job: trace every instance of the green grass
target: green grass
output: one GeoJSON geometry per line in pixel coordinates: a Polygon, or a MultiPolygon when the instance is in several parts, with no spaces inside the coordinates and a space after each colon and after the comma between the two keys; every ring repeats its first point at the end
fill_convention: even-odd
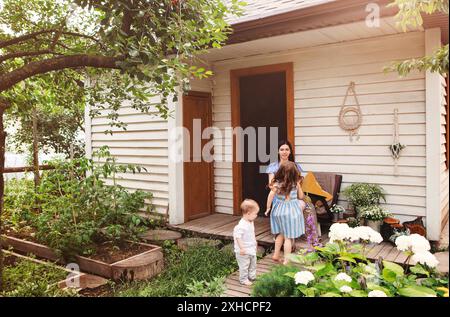
{"type": "Polygon", "coordinates": [[[114,291],[114,296],[136,296],[163,297],[186,296],[189,292],[189,285],[197,281],[211,282],[217,278],[229,275],[237,269],[237,265],[234,253],[227,250],[219,250],[210,246],[200,246],[192,247],[184,252],[180,251],[175,245],[165,249],[165,269],[160,275],[149,281],[128,283],[120,286],[114,291]]]}
{"type": "Polygon", "coordinates": [[[56,283],[66,278],[68,274],[67,272],[56,267],[40,264],[24,259],[17,259],[13,265],[7,265],[4,269],[4,284],[5,288],[3,292],[0,292],[0,296],[21,297],[35,297],[58,296],[69,295],[57,287],[56,283]]]}

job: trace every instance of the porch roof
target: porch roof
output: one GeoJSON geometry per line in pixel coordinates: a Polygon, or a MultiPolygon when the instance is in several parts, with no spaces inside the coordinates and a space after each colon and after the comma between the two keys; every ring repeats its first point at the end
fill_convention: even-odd
{"type": "MultiPolygon", "coordinates": [[[[369,3],[374,4],[378,4],[380,9],[380,17],[392,17],[399,11],[394,7],[385,7],[393,0],[279,0],[246,0],[247,6],[244,7],[244,14],[240,17],[230,17],[229,19],[234,31],[229,38],[227,44],[234,44],[279,35],[316,29],[336,25],[352,23],[353,22],[364,21],[369,13],[366,8],[369,3]]],[[[442,34],[442,43],[448,44],[448,15],[438,13],[430,15],[424,15],[424,28],[440,27],[442,34]]]]}

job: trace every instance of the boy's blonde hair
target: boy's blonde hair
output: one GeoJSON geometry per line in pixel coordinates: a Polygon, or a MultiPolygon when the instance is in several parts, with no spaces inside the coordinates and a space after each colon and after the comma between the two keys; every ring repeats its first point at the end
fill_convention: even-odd
{"type": "Polygon", "coordinates": [[[253,210],[258,210],[259,208],[259,206],[255,200],[251,199],[246,199],[241,203],[240,207],[242,215],[246,214],[252,211],[253,210]]]}

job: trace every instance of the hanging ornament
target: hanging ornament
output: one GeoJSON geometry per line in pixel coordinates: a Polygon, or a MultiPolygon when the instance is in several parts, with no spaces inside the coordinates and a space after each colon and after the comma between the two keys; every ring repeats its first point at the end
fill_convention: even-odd
{"type": "Polygon", "coordinates": [[[358,141],[359,139],[358,129],[361,125],[362,121],[362,115],[357,97],[355,90],[355,84],[352,80],[349,85],[339,114],[339,124],[341,128],[349,133],[350,141],[352,142],[355,135],[358,141]],[[353,93],[354,99],[355,97],[356,106],[345,106],[347,98],[349,93],[353,93]]]}
{"type": "Polygon", "coordinates": [[[391,154],[394,160],[394,175],[398,176],[398,162],[400,155],[401,150],[405,148],[405,145],[402,145],[399,141],[399,136],[398,115],[398,110],[396,107],[394,110],[394,124],[393,141],[393,145],[392,143],[389,147],[391,154]]]}

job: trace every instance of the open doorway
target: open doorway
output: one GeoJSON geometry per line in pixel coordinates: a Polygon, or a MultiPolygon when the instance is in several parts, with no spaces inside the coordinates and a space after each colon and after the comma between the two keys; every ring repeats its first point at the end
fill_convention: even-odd
{"type": "Polygon", "coordinates": [[[242,140],[243,144],[237,144],[238,140],[234,135],[233,146],[235,155],[233,165],[233,183],[234,213],[238,215],[241,199],[250,198],[256,200],[260,207],[260,216],[264,214],[268,190],[267,185],[269,176],[265,173],[265,167],[270,163],[268,158],[259,157],[258,153],[270,154],[270,127],[278,127],[278,140],[287,139],[293,144],[294,127],[293,116],[293,92],[292,63],[287,63],[246,69],[234,70],[231,73],[232,99],[232,119],[233,127],[240,127],[244,129],[254,126],[256,134],[256,139],[260,138],[262,133],[266,133],[265,143],[258,142],[249,146],[249,139],[246,137],[242,140]],[[237,152],[244,148],[244,153],[240,153],[245,162],[237,162],[237,152]],[[265,127],[265,130],[257,130],[258,127],[265,127]]]}

